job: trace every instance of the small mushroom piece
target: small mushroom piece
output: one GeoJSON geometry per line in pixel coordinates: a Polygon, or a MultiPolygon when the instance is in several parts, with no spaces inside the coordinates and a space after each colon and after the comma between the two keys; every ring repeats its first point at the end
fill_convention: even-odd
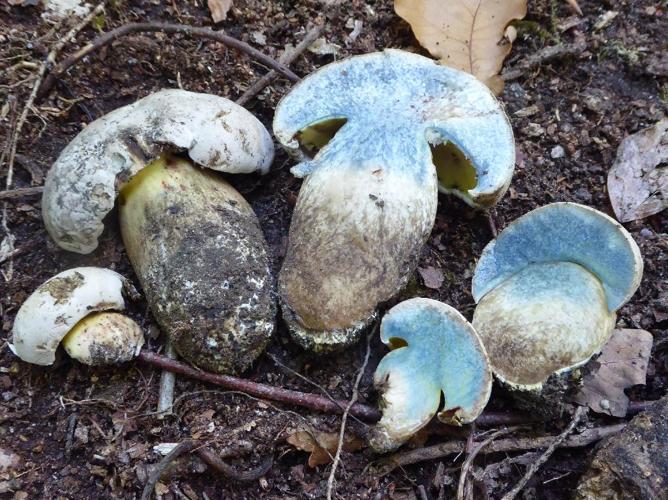
{"type": "Polygon", "coordinates": [[[436,413],[440,421],[454,426],[473,422],[486,406],[491,392],[492,377],[486,352],[475,330],[457,310],[443,303],[426,298],[415,298],[400,303],[391,309],[384,317],[381,324],[381,340],[393,350],[380,361],[374,376],[374,384],[381,393],[380,405],[383,413],[370,438],[370,444],[377,452],[385,452],[396,448],[427,424],[436,413]],[[444,401],[443,409],[438,410],[442,394],[444,401]]]}
{"type": "Polygon", "coordinates": [[[638,247],[626,230],[610,217],[589,207],[573,203],[555,203],[537,209],[516,220],[485,248],[475,270],[472,288],[477,305],[472,324],[481,337],[489,355],[493,373],[529,406],[539,402],[536,409],[547,416],[561,412],[564,392],[570,388],[569,373],[599,352],[612,333],[616,318],[615,311],[629,300],[638,287],[642,275],[643,263],[638,247]],[[556,405],[545,404],[550,398],[556,405]]]}
{"type": "Polygon", "coordinates": [[[273,141],[264,126],[245,109],[222,97],[179,90],[163,90],[113,111],[90,124],[65,148],[47,176],[43,200],[43,215],[48,232],[62,248],[81,253],[93,252],[103,228],[103,220],[119,197],[120,226],[128,255],[146,295],[151,311],[182,357],[195,365],[211,371],[233,373],[246,369],[265,347],[274,329],[275,309],[275,284],[271,274],[267,247],[256,216],[247,201],[215,171],[234,173],[267,172],[273,158],[273,141]],[[190,159],[178,157],[186,153],[190,159]]]}
{"type": "Polygon", "coordinates": [[[502,107],[485,85],[468,74],[436,64],[433,60],[400,50],[389,50],[353,57],[323,67],[296,85],[277,107],[273,127],[276,138],[292,153],[304,160],[291,170],[296,177],[305,177],[293,215],[285,260],[279,278],[279,295],[285,320],[298,344],[316,351],[332,351],[353,343],[375,315],[377,305],[392,298],[404,286],[415,267],[421,249],[432,228],[435,218],[438,190],[453,193],[475,207],[495,204],[507,190],[514,167],[514,143],[511,128],[502,107]]]}
{"type": "Polygon", "coordinates": [[[124,292],[133,293],[132,285],[119,274],[108,269],[92,267],[80,267],[64,271],[45,282],[32,293],[19,309],[14,322],[10,349],[24,361],[40,365],[52,365],[55,359],[55,353],[62,340],[68,354],[83,363],[91,365],[118,363],[128,361],[137,355],[144,341],[141,329],[133,320],[115,312],[125,309],[124,292]]]}

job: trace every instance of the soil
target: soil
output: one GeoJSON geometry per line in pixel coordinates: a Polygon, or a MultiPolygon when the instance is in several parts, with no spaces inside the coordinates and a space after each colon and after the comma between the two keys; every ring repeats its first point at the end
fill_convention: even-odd
{"type": "MultiPolygon", "coordinates": [[[[18,455],[17,473],[0,472],[0,498],[139,498],[150,469],[160,458],[152,446],[195,437],[219,452],[223,447],[251,443],[251,452],[228,462],[242,470],[259,465],[270,452],[276,457],[272,468],[261,480],[243,484],[214,473],[192,460],[175,468],[157,486],[163,498],[315,498],[324,496],[330,465],[309,468],[306,455],[285,441],[297,428],[336,433],[341,417],[263,401],[178,377],[174,415],[159,420],[155,414],[160,373],[138,363],[119,368],[88,368],[61,355],[52,367],[36,367],[17,361],[5,344],[19,306],[36,287],[57,272],[83,264],[110,267],[137,282],[122,245],[115,215],[110,216],[98,250],[86,257],[62,251],[48,238],[41,220],[39,197],[25,197],[7,201],[7,229],[16,237],[14,258],[1,264],[0,292],[0,448],[18,455]]],[[[668,105],[665,59],[667,25],[665,5],[660,1],[579,0],[584,16],[576,17],[564,1],[532,0],[505,68],[513,67],[542,48],[559,42],[583,44],[576,54],[549,60],[507,83],[502,99],[515,130],[518,161],[510,191],[489,214],[498,230],[531,209],[555,201],[576,201],[612,214],[605,179],[621,139],[660,120],[668,105]],[[595,23],[607,11],[620,12],[607,26],[596,30],[595,23]]],[[[37,185],[64,146],[92,119],[159,89],[178,87],[237,99],[267,68],[219,43],[158,34],[124,36],[71,69],[45,98],[37,102],[20,136],[13,188],[37,185]]],[[[391,1],[236,0],[227,20],[214,25],[277,59],[287,44],[296,45],[314,23],[324,25],[326,40],[339,46],[336,56],[305,52],[290,68],[302,77],[336,58],[394,47],[422,52],[407,24],[394,14],[391,1]],[[349,38],[355,19],[363,22],[362,32],[354,41],[349,38]]],[[[471,319],[474,305],[470,292],[470,279],[477,256],[493,235],[489,217],[441,194],[435,228],[422,253],[419,267],[439,269],[445,278],[438,289],[427,288],[418,271],[400,298],[418,295],[443,300],[471,319]]],[[[633,400],[658,400],[668,389],[667,224],[665,213],[626,225],[643,251],[645,275],[636,296],[619,312],[619,327],[648,329],[655,337],[647,384],[628,391],[633,400]]],[[[375,458],[369,450],[343,453],[335,491],[340,498],[414,498],[419,495],[454,497],[463,456],[409,466],[380,477],[364,468],[375,458]]],[[[30,93],[31,82],[16,84],[30,73],[6,71],[19,60],[41,62],[56,38],[36,5],[12,6],[0,4],[0,136],[7,138],[30,93]]],[[[258,215],[278,270],[284,255],[290,218],[301,182],[289,173],[292,161],[280,149],[268,176],[228,176],[228,180],[248,199],[258,215]]],[[[366,350],[363,342],[341,354],[318,358],[295,347],[281,323],[267,353],[336,396],[347,400],[366,350]]],[[[202,26],[213,25],[205,2],[116,1],[94,25],[105,31],[130,21],[160,20],[202,26]]],[[[592,455],[593,447],[558,451],[527,484],[525,497],[570,498],[592,455]]],[[[256,381],[309,392],[321,391],[264,355],[244,376],[256,381]]],[[[273,108],[291,84],[280,78],[246,105],[270,129],[273,108]]],[[[158,350],[164,343],[143,299],[130,304],[130,312],[149,334],[147,349],[158,350]]],[[[375,403],[371,373],[387,349],[374,336],[368,366],[360,384],[360,400],[375,403]]],[[[526,467],[519,464],[498,469],[497,485],[477,484],[495,498],[518,482],[526,467]]],[[[63,52],[68,55],[96,36],[96,27],[88,27],[63,52]]],[[[506,408],[511,402],[496,386],[489,407],[506,408]]],[[[505,454],[477,458],[474,471],[507,458],[505,454]]],[[[532,430],[557,432],[567,424],[561,420],[532,430]]],[[[349,431],[363,435],[364,425],[349,419],[349,431]]],[[[592,426],[616,421],[591,414],[592,426]]],[[[426,437],[428,445],[446,439],[434,433],[426,437]]],[[[6,161],[0,174],[4,186],[6,161]]]]}

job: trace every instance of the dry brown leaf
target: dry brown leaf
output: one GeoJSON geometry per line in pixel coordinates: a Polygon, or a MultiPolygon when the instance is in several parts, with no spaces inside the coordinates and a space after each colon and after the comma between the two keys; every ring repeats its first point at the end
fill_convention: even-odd
{"type": "Polygon", "coordinates": [[[214,22],[215,23],[225,20],[228,12],[232,6],[234,0],[207,0],[207,4],[214,22]]]}
{"type": "Polygon", "coordinates": [[[653,341],[652,335],[648,331],[637,329],[620,329],[614,331],[611,337],[605,345],[600,356],[589,364],[589,373],[585,375],[582,388],[575,398],[576,403],[588,406],[596,412],[623,418],[627,412],[629,400],[623,390],[634,385],[645,384],[647,367],[653,341]]]}
{"type": "Polygon", "coordinates": [[[423,280],[424,284],[427,288],[435,289],[439,289],[443,283],[444,279],[443,273],[438,269],[432,266],[428,266],[423,268],[419,266],[418,271],[423,280]]]}
{"type": "Polygon", "coordinates": [[[610,200],[618,220],[624,222],[643,218],[659,212],[668,207],[668,138],[668,118],[664,118],[653,126],[625,138],[619,145],[615,162],[609,172],[607,181],[610,200]]]}
{"type": "MultiPolygon", "coordinates": [[[[332,461],[338,447],[338,433],[328,433],[320,432],[313,434],[306,431],[298,431],[288,436],[287,441],[297,449],[311,453],[308,460],[308,466],[313,468],[319,465],[326,464],[332,461]]],[[[364,446],[364,442],[356,436],[345,435],[343,445],[343,450],[349,452],[357,451],[364,446]]]]}
{"type": "Polygon", "coordinates": [[[505,35],[508,24],[513,20],[523,18],[526,13],[526,0],[451,0],[447,2],[440,0],[396,0],[394,5],[396,13],[410,24],[417,39],[440,63],[471,73],[484,82],[498,95],[503,91],[503,80],[498,76],[504,59],[511,50],[512,42],[505,35]]]}

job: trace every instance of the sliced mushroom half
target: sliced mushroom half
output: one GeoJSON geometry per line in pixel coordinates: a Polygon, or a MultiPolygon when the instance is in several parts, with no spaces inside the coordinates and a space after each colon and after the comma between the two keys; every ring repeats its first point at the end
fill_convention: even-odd
{"type": "Polygon", "coordinates": [[[273,127],[277,139],[302,161],[291,170],[296,177],[305,177],[293,215],[286,257],[279,278],[279,293],[284,316],[295,339],[303,346],[320,352],[340,349],[356,340],[360,332],[374,317],[377,305],[391,298],[405,285],[417,262],[420,251],[434,224],[438,189],[455,194],[474,206],[488,206],[499,200],[508,187],[514,167],[514,145],[512,131],[502,107],[485,85],[470,75],[435,63],[424,57],[395,49],[354,57],[325,66],[301,81],[277,106],[273,127]]]}

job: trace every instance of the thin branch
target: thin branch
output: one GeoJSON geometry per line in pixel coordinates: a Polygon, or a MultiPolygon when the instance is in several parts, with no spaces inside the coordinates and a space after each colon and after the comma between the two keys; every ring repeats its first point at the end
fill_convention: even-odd
{"type": "MultiPolygon", "coordinates": [[[[138,356],[141,361],[156,367],[168,370],[172,372],[234,390],[238,390],[257,397],[264,398],[331,413],[342,413],[341,409],[346,407],[348,401],[339,401],[333,402],[323,396],[270,386],[231,376],[210,373],[199,370],[186,364],[151,352],[143,349],[138,356]]],[[[351,407],[350,413],[368,421],[378,421],[381,414],[375,408],[357,403],[351,407]]]]}
{"type": "Polygon", "coordinates": [[[42,97],[48,93],[57,79],[66,71],[92,52],[98,50],[119,38],[134,33],[143,33],[160,32],[170,34],[178,33],[197,38],[203,38],[216,41],[246,54],[281,74],[292,82],[300,81],[299,77],[283,65],[246,43],[219,31],[214,31],[208,28],[196,27],[187,25],[155,22],[148,22],[144,23],[129,23],[121,26],[100,36],[55,66],[46,78],[37,96],[42,97]]]}
{"type": "Polygon", "coordinates": [[[180,456],[193,450],[198,445],[193,441],[184,441],[180,443],[155,466],[152,471],[143,490],[141,500],[150,500],[155,486],[163,473],[168,468],[170,464],[180,456]]]}
{"type": "MultiPolygon", "coordinates": [[[[157,411],[159,420],[173,413],[174,389],[176,377],[174,373],[168,370],[163,370],[160,381],[158,402],[157,411]]],[[[172,343],[168,338],[165,344],[165,355],[171,359],[176,359],[176,353],[172,343]]]]}
{"type": "MultiPolygon", "coordinates": [[[[451,441],[428,447],[396,453],[382,460],[379,465],[383,473],[388,473],[395,468],[425,461],[440,459],[447,456],[463,452],[467,441],[460,440],[458,441],[451,441]]],[[[491,443],[480,452],[486,454],[504,452],[512,452],[537,449],[549,447],[559,436],[549,435],[536,437],[518,438],[508,438],[495,441],[491,443]]],[[[558,448],[575,448],[584,447],[606,437],[620,432],[627,425],[625,423],[584,430],[581,434],[569,437],[557,445],[558,448]]]]}
{"type": "MultiPolygon", "coordinates": [[[[278,62],[287,66],[293,62],[319,37],[323,30],[323,26],[317,26],[308,32],[300,43],[292,50],[286,50],[279,58],[278,62]]],[[[237,99],[236,103],[242,106],[258,94],[274,80],[279,75],[275,70],[271,70],[259,79],[253,84],[237,99]]]]}
{"type": "Polygon", "coordinates": [[[36,79],[31,92],[19,118],[16,125],[10,146],[7,175],[5,185],[6,189],[10,189],[13,179],[13,169],[17,147],[18,139],[20,135],[24,124],[36,98],[41,84],[48,66],[54,64],[57,56],[66,44],[68,43],[98,15],[104,10],[104,2],[97,6],[75,26],[62,38],[55,43],[45,59],[41,64],[36,74],[36,79]]]}
{"type": "Polygon", "coordinates": [[[576,426],[587,414],[588,408],[583,406],[578,406],[570,423],[567,427],[549,446],[545,451],[529,468],[518,484],[510,491],[503,496],[501,500],[513,500],[516,496],[544,463],[548,460],[560,444],[564,442],[569,435],[573,432],[576,426]]]}
{"type": "Polygon", "coordinates": [[[457,491],[457,500],[464,500],[465,496],[464,493],[468,471],[471,465],[477,456],[482,450],[486,446],[498,437],[516,430],[515,428],[510,428],[506,429],[502,429],[495,432],[489,437],[483,441],[475,445],[470,453],[469,453],[462,466],[457,491]]]}
{"type": "Polygon", "coordinates": [[[0,191],[0,200],[10,200],[27,196],[33,196],[40,195],[43,191],[43,186],[39,186],[35,187],[31,187],[13,189],[2,191],[0,191]]]}
{"type": "Polygon", "coordinates": [[[198,448],[195,452],[202,460],[218,472],[229,478],[242,482],[252,482],[257,480],[266,474],[270,470],[273,465],[273,455],[271,454],[257,467],[247,471],[240,471],[226,463],[217,455],[209,449],[205,447],[203,448],[198,448]]]}
{"type": "Polygon", "coordinates": [[[333,490],[336,471],[338,467],[343,446],[347,418],[351,408],[358,398],[359,392],[359,385],[366,369],[370,354],[370,345],[371,339],[374,335],[378,327],[378,321],[375,326],[367,335],[366,344],[366,351],[363,363],[358,373],[354,384],[351,398],[343,413],[339,436],[337,449],[334,458],[328,479],[326,496],[327,500],[331,500],[333,490]]]}
{"type": "Polygon", "coordinates": [[[562,58],[581,54],[586,48],[586,43],[582,42],[576,42],[574,43],[559,44],[546,47],[530,55],[521,61],[515,66],[503,72],[500,76],[505,81],[515,80],[521,77],[527,72],[536,68],[545,63],[562,58]]]}

